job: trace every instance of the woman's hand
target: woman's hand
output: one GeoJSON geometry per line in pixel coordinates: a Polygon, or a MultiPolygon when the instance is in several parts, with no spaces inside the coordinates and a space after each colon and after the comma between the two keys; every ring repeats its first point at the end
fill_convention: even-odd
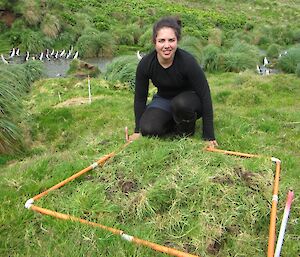
{"type": "Polygon", "coordinates": [[[134,133],[128,137],[128,141],[132,141],[131,142],[136,140],[142,135],[139,133],[134,133]]]}
{"type": "Polygon", "coordinates": [[[218,144],[216,140],[209,140],[211,141],[207,141],[207,147],[210,148],[217,148],[218,146],[218,144]]]}

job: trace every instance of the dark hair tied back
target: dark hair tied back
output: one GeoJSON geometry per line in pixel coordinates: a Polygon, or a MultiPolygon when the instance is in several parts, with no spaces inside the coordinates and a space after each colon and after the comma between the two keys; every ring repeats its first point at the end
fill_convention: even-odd
{"type": "Polygon", "coordinates": [[[179,25],[179,26],[181,30],[182,24],[182,23],[180,19],[178,18],[180,17],[175,17],[176,20],[178,25],[179,25]]]}
{"type": "Polygon", "coordinates": [[[159,30],[165,27],[172,28],[174,31],[178,41],[181,39],[181,20],[178,18],[180,17],[165,17],[161,19],[154,24],[153,29],[152,40],[154,44],[156,41],[157,34],[159,30]]]}

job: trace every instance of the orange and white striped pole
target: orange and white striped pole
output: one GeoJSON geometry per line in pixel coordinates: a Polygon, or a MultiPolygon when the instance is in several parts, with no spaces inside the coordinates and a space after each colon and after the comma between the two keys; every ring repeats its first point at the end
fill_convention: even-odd
{"type": "Polygon", "coordinates": [[[280,254],[283,242],[285,231],[287,224],[290,211],[292,202],[294,197],[294,192],[291,190],[289,190],[287,197],[286,203],[280,229],[279,233],[276,247],[275,252],[275,257],[280,257],[280,254]]]}

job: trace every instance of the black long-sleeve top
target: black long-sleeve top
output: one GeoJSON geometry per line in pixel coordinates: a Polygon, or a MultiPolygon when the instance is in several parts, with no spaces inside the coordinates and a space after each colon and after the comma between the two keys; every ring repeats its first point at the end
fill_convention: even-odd
{"type": "Polygon", "coordinates": [[[175,53],[174,59],[172,65],[167,68],[162,67],[158,61],[157,57],[157,53],[155,50],[143,58],[138,65],[136,73],[134,105],[135,121],[135,132],[139,132],[139,122],[142,115],[145,110],[149,87],[149,80],[151,80],[154,86],[158,89],[157,94],[162,97],[167,99],[171,99],[184,91],[191,90],[195,91],[199,97],[202,105],[203,135],[201,136],[206,140],[214,140],[213,112],[211,96],[209,86],[207,80],[203,71],[193,56],[187,52],[179,48],[178,48],[175,53]]]}

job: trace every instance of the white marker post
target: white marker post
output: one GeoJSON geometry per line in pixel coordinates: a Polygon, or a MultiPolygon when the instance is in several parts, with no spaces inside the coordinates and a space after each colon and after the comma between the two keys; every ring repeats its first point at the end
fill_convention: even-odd
{"type": "Polygon", "coordinates": [[[89,103],[91,104],[92,99],[91,95],[91,91],[90,78],[88,74],[88,85],[89,99],[89,103]]]}
{"type": "Polygon", "coordinates": [[[282,245],[286,227],[289,215],[292,202],[294,196],[294,192],[290,190],[288,193],[286,204],[282,221],[278,238],[275,252],[274,257],[279,257],[280,255],[282,245]]]}

